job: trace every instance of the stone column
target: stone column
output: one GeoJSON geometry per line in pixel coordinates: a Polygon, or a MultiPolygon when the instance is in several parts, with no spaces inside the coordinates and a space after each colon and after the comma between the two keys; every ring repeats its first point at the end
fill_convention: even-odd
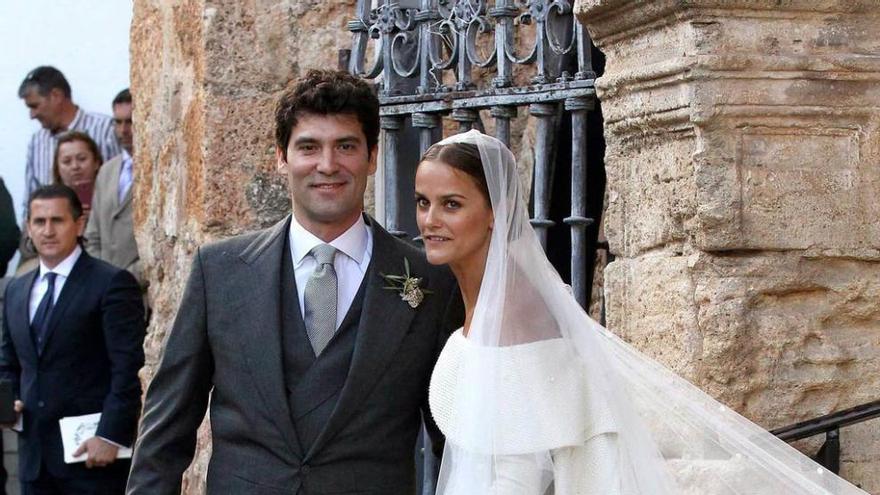
{"type": "MultiPolygon", "coordinates": [[[[351,40],[346,24],[353,15],[355,0],[303,1],[263,0],[134,0],[131,40],[131,80],[135,118],[136,228],[139,247],[150,283],[149,293],[154,309],[146,343],[147,364],[141,375],[147,384],[161,355],[164,339],[177,310],[194,250],[204,242],[271,225],[290,211],[286,179],[275,172],[273,107],[278,94],[294,78],[310,67],[337,67],[337,49],[348,48],[351,40]]],[[[185,493],[203,493],[210,434],[203,426],[195,463],[184,478],[185,493]]]]}
{"type": "MultiPolygon", "coordinates": [[[[880,4],[870,0],[659,0],[647,2],[620,0],[578,0],[576,13],[607,58],[604,76],[596,83],[604,114],[607,145],[608,207],[604,230],[617,259],[605,270],[609,327],[731,407],[769,429],[880,399],[880,52],[880,4]]],[[[842,429],[842,475],[872,492],[880,491],[880,420],[842,429]]],[[[817,441],[799,446],[815,453],[817,441]]]]}

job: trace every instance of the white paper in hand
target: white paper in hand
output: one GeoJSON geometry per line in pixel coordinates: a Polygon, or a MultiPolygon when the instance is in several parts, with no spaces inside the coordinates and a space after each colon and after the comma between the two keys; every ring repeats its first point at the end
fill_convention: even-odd
{"type": "MultiPolygon", "coordinates": [[[[85,462],[87,458],[86,452],[76,457],[72,456],[82,443],[95,436],[101,417],[101,413],[95,413],[81,416],[66,417],[59,420],[60,429],[64,452],[64,461],[69,464],[81,462],[85,462]]],[[[131,448],[124,448],[120,447],[117,454],[117,459],[122,458],[130,458],[132,454],[131,448]]]]}

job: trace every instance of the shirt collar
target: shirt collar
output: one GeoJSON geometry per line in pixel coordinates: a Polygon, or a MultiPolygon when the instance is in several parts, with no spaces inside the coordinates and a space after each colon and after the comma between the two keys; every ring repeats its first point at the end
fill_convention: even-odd
{"type": "Polygon", "coordinates": [[[123,147],[122,152],[122,159],[123,163],[127,166],[131,166],[132,157],[123,147]]]}
{"type": "Polygon", "coordinates": [[[66,278],[70,275],[71,271],[81,255],[83,251],[81,247],[77,245],[72,253],[66,258],[52,269],[50,269],[40,260],[40,278],[44,277],[48,272],[53,272],[66,278]]]}
{"type": "Polygon", "coordinates": [[[71,130],[77,129],[82,119],[84,114],[83,110],[79,107],[77,107],[77,110],[73,119],[68,126],[64,129],[59,131],[54,135],[58,135],[71,130]]]}
{"type": "MultiPolygon", "coordinates": [[[[360,265],[363,261],[368,247],[369,234],[367,226],[362,215],[359,215],[357,221],[348,229],[329,244],[355,261],[360,265]]],[[[324,242],[306,229],[297,220],[295,215],[291,215],[291,220],[289,236],[294,267],[298,267],[314,247],[324,242]]]]}

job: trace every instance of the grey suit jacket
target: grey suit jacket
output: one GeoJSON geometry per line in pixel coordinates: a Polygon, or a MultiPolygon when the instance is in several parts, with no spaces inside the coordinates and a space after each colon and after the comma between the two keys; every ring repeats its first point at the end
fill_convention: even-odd
{"type": "MultiPolygon", "coordinates": [[[[449,270],[429,265],[420,250],[391,236],[373,221],[373,256],[365,278],[365,295],[349,371],[332,414],[309,448],[303,449],[293,422],[285,388],[281,341],[282,256],[291,256],[285,249],[290,217],[269,229],[201,247],[195,255],[189,281],[157,371],[146,395],[145,410],[128,486],[129,495],[179,494],[182,473],[190,465],[196,444],[196,432],[210,400],[212,451],[206,480],[209,494],[415,494],[414,448],[423,413],[428,416],[427,392],[431,371],[448,335],[462,321],[461,300],[449,270]],[[423,277],[425,287],[432,291],[418,308],[412,309],[395,291],[383,289],[385,282],[380,274],[402,274],[406,257],[414,276],[423,277]]],[[[317,408],[324,395],[317,393],[311,399],[317,408]]]]}
{"type": "Polygon", "coordinates": [[[132,198],[134,183],[120,204],[118,197],[118,187],[122,164],[122,155],[118,155],[102,165],[96,180],[92,207],[85,234],[87,251],[92,255],[132,273],[138,281],[141,287],[145,286],[137,247],[134,235],[132,213],[133,213],[132,198]]]}

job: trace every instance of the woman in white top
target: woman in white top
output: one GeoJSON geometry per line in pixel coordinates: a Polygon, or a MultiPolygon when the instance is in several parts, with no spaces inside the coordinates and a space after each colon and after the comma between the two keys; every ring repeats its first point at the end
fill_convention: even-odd
{"type": "Polygon", "coordinates": [[[643,355],[594,322],[583,312],[544,254],[528,220],[513,156],[502,143],[475,130],[446,139],[427,151],[416,173],[417,218],[429,262],[449,265],[458,280],[466,308],[465,326],[451,336],[435,367],[430,390],[431,413],[447,439],[437,492],[444,495],[729,494],[860,494],[864,493],[643,355]]]}

